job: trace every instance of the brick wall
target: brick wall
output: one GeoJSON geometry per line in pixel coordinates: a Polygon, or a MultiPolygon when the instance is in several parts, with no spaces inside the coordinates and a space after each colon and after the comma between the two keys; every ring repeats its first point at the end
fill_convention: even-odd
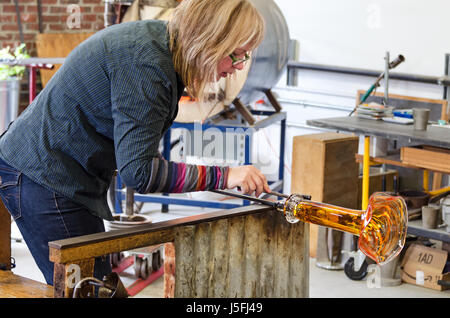
{"type": "MultiPolygon", "coordinates": [[[[42,33],[69,33],[94,32],[104,28],[104,4],[102,0],[41,0],[42,24],[42,33]],[[74,5],[78,6],[79,10],[80,21],[79,25],[67,24],[68,17],[72,17],[77,12],[68,10],[70,5],[74,5]]],[[[0,0],[0,47],[4,47],[8,45],[14,47],[20,42],[20,38],[15,5],[14,0],[0,0]]],[[[28,50],[32,56],[36,56],[36,47],[34,42],[36,35],[39,31],[37,0],[18,0],[22,26],[24,41],[27,45],[28,50]]],[[[69,21],[75,21],[70,18],[69,21]]]]}
{"type": "MultiPolygon", "coordinates": [[[[75,33],[96,32],[104,27],[104,4],[103,0],[41,0],[41,17],[42,33],[75,33]],[[79,20],[75,15],[79,11],[79,20]]],[[[14,0],[0,0],[0,48],[8,46],[15,48],[20,42],[20,34],[17,19],[16,9],[14,0]]],[[[18,0],[23,35],[23,39],[31,56],[35,58],[37,54],[35,45],[36,35],[40,32],[39,27],[37,4],[37,0],[18,0]]],[[[21,84],[21,88],[19,114],[28,104],[28,80],[26,75],[21,84]]],[[[39,75],[38,73],[38,80],[37,92],[41,90],[39,75]]]]}

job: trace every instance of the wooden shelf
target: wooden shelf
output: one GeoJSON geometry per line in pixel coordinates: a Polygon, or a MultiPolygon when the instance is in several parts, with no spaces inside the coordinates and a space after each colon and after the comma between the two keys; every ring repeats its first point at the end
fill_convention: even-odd
{"type": "MultiPolygon", "coordinates": [[[[418,166],[405,163],[400,160],[400,154],[393,154],[395,155],[391,155],[379,157],[370,157],[371,166],[372,165],[381,164],[385,164],[407,168],[420,169],[424,170],[424,169],[436,172],[447,174],[449,172],[443,171],[439,171],[439,170],[420,167],[418,166]]],[[[355,157],[357,162],[359,163],[363,163],[363,155],[359,154],[356,154],[355,157]]]]}
{"type": "MultiPolygon", "coordinates": [[[[407,168],[422,169],[422,168],[408,164],[401,162],[400,158],[400,154],[393,154],[395,155],[391,155],[379,157],[370,157],[370,160],[372,164],[386,164],[403,167],[407,168]]],[[[363,155],[359,154],[356,154],[355,157],[357,162],[359,163],[363,163],[363,155]]]]}

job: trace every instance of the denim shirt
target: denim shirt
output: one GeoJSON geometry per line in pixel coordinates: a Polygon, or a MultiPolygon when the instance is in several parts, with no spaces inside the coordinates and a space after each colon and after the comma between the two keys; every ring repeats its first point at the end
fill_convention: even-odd
{"type": "Polygon", "coordinates": [[[151,175],[151,158],[157,157],[160,140],[177,115],[179,100],[185,87],[174,69],[168,41],[166,22],[147,20],[114,25],[98,32],[76,47],[69,55],[62,66],[35,99],[0,138],[0,157],[11,166],[19,170],[35,182],[53,191],[72,199],[88,208],[92,213],[108,220],[113,220],[107,202],[107,193],[114,171],[118,170],[126,185],[142,192],[146,191],[151,175]]]}

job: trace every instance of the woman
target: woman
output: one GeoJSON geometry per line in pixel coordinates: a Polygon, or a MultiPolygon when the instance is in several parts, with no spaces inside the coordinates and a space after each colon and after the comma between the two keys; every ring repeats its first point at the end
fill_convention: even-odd
{"type": "MultiPolygon", "coordinates": [[[[104,231],[103,219],[113,220],[105,197],[114,172],[118,170],[123,182],[140,193],[163,192],[184,192],[241,187],[243,192],[257,195],[270,190],[263,174],[253,166],[227,167],[190,165],[165,161],[158,153],[159,141],[177,116],[177,104],[185,88],[191,96],[201,99],[205,85],[240,70],[254,48],[263,40],[264,20],[247,0],[184,0],[176,9],[169,24],[161,21],[140,21],[114,25],[93,35],[72,51],[63,65],[33,102],[0,138],[0,196],[14,219],[48,284],[53,285],[53,265],[49,260],[48,242],[56,240],[104,231]]],[[[94,276],[100,279],[111,271],[109,260],[104,257],[96,259],[94,276]]]]}

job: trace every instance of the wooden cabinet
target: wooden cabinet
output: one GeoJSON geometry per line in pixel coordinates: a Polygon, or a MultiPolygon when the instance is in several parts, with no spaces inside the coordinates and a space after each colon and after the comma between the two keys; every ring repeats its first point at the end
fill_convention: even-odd
{"type": "MultiPolygon", "coordinates": [[[[334,133],[331,132],[298,136],[294,136],[293,145],[292,172],[291,192],[311,195],[313,201],[323,202],[349,208],[358,209],[357,202],[359,165],[355,161],[355,155],[358,151],[359,138],[350,134],[334,133]]],[[[310,225],[310,257],[316,257],[318,230],[318,225],[310,225]]]]}

